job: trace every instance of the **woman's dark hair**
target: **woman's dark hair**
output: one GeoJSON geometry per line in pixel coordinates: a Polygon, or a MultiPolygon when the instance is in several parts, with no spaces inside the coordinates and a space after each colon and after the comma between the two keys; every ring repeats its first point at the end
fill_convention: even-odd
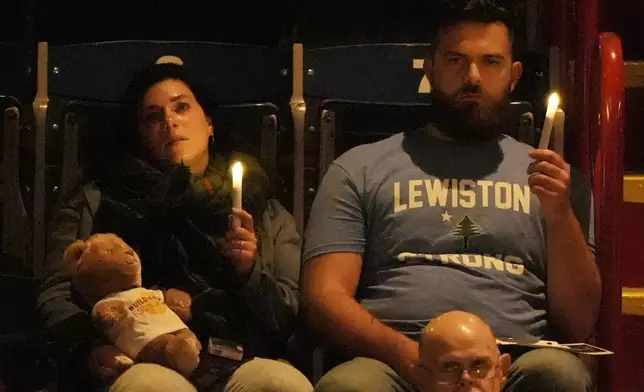
{"type": "Polygon", "coordinates": [[[167,80],[177,80],[185,83],[193,93],[197,101],[208,116],[214,108],[213,103],[208,100],[209,95],[203,86],[191,77],[190,73],[181,65],[169,63],[155,64],[144,68],[138,71],[130,81],[126,88],[120,103],[120,122],[118,139],[123,153],[136,156],[141,153],[141,138],[138,131],[138,111],[142,100],[148,90],[157,83],[167,80]]]}

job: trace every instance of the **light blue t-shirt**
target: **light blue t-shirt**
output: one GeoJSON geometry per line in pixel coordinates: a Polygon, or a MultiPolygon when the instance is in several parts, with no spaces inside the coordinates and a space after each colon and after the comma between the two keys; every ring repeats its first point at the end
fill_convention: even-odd
{"type": "MultiPolygon", "coordinates": [[[[385,324],[415,338],[429,320],[445,311],[462,310],[477,314],[489,323],[498,337],[531,338],[550,338],[546,282],[547,273],[545,224],[540,216],[540,203],[530,190],[526,171],[532,160],[527,154],[532,148],[507,136],[478,145],[462,145],[430,137],[422,130],[397,134],[382,141],[353,148],[335,160],[324,177],[312,207],[306,232],[303,259],[304,263],[319,255],[336,252],[363,253],[363,266],[356,298],[368,311],[385,324]]],[[[592,218],[588,237],[592,246],[592,218]]]]}

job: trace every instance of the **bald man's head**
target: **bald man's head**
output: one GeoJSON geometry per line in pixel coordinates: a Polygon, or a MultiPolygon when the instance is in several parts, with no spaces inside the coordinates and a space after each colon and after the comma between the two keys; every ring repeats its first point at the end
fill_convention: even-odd
{"type": "Polygon", "coordinates": [[[446,390],[499,392],[504,383],[506,374],[510,364],[510,359],[508,355],[500,355],[493,332],[487,323],[479,317],[473,314],[461,311],[452,311],[434,318],[424,329],[420,339],[420,348],[418,366],[425,371],[426,385],[423,389],[427,391],[446,390]]]}
{"type": "Polygon", "coordinates": [[[421,336],[420,345],[426,349],[421,350],[420,355],[429,355],[435,358],[437,354],[452,351],[456,349],[466,349],[472,347],[491,353],[498,353],[498,347],[496,343],[496,339],[490,327],[479,317],[473,314],[461,311],[452,311],[443,314],[430,321],[430,323],[425,327],[421,336]]]}

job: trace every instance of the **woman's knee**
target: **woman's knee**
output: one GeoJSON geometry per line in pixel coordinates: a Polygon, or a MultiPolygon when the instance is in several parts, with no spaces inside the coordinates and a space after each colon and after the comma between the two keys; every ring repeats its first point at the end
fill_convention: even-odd
{"type": "Polygon", "coordinates": [[[550,348],[533,350],[516,359],[509,372],[506,391],[526,391],[589,392],[594,390],[592,377],[588,369],[578,357],[566,351],[550,348]]]}
{"type": "Polygon", "coordinates": [[[112,385],[109,389],[109,392],[163,392],[167,391],[186,392],[196,392],[195,388],[185,377],[174,371],[160,365],[145,363],[135,365],[122,374],[112,385]]]}
{"type": "Polygon", "coordinates": [[[311,392],[313,387],[308,379],[298,370],[290,364],[284,362],[268,359],[256,358],[243,365],[233,373],[223,392],[311,392]]]}

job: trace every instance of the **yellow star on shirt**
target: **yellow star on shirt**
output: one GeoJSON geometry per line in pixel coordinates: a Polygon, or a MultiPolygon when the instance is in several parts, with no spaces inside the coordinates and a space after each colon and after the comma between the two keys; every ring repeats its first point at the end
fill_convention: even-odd
{"type": "Polygon", "coordinates": [[[446,211],[442,214],[441,214],[443,223],[444,222],[451,222],[452,215],[451,215],[446,211]]]}

